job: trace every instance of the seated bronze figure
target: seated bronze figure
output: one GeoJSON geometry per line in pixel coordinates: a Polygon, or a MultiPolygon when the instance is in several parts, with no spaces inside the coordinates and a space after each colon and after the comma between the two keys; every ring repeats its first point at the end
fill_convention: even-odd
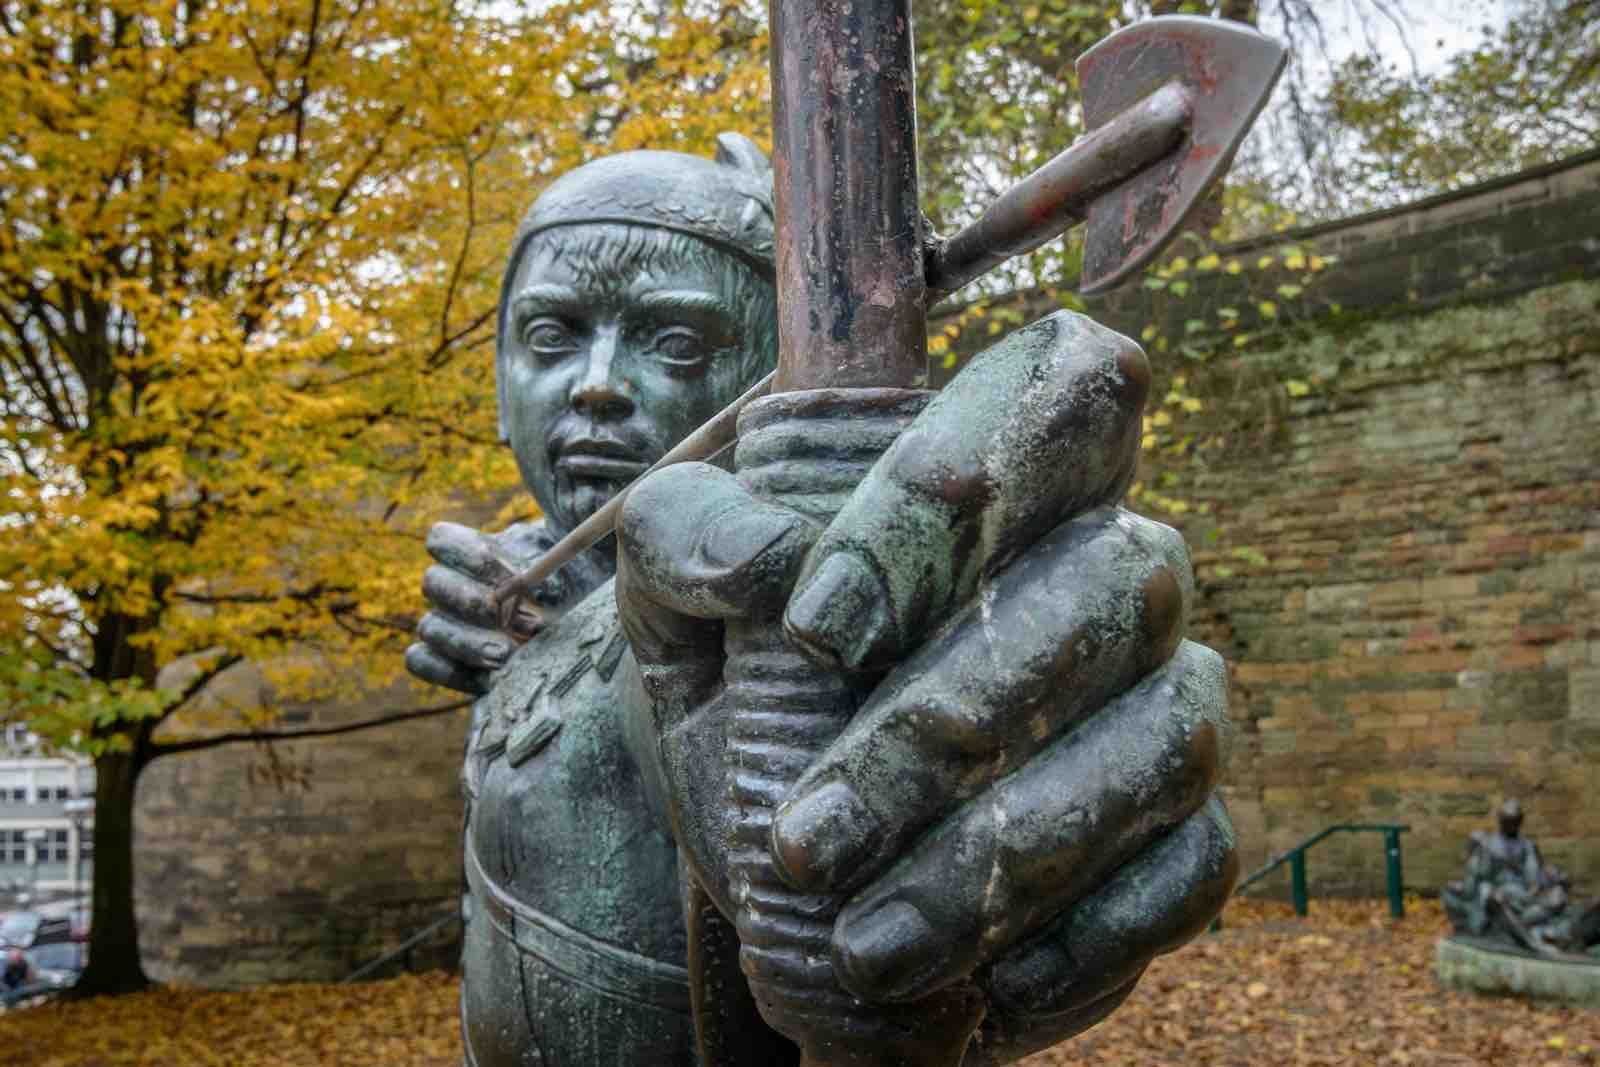
{"type": "Polygon", "coordinates": [[[1600,901],[1580,910],[1570,901],[1570,880],[1560,868],[1545,864],[1535,843],[1521,834],[1523,814],[1519,800],[1507,799],[1499,809],[1495,833],[1473,832],[1469,846],[1465,878],[1447,884],[1440,896],[1456,935],[1479,940],[1491,947],[1534,954],[1555,959],[1579,958],[1600,960],[1600,901]]]}

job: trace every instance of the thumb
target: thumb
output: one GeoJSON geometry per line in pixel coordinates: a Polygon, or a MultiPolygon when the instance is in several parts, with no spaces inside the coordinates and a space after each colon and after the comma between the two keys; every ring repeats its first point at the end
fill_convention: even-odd
{"type": "Polygon", "coordinates": [[[753,496],[732,474],[705,463],[685,463],[667,467],[649,476],[628,494],[618,523],[619,556],[629,575],[629,596],[650,601],[656,607],[702,620],[777,612],[786,599],[805,554],[819,532],[816,526],[797,512],[753,496]]]}

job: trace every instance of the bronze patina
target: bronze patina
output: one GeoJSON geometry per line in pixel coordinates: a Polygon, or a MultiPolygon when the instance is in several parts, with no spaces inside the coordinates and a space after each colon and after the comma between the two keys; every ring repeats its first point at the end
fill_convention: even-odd
{"type": "MultiPolygon", "coordinates": [[[[670,1063],[716,1066],[1003,1064],[1083,1030],[1122,1002],[1151,958],[1194,936],[1222,906],[1237,873],[1232,830],[1214,789],[1227,744],[1225,673],[1217,655],[1182,638],[1192,583],[1186,549],[1174,531],[1118,507],[1135,467],[1149,370],[1140,347],[1076,314],[1054,314],[982,354],[936,399],[921,389],[930,246],[916,203],[908,23],[903,5],[794,5],[776,4],[777,207],[765,161],[745,139],[725,136],[717,160],[641,151],[598,161],[559,179],[535,203],[514,245],[503,290],[496,362],[503,431],[545,519],[493,535],[443,523],[430,536],[429,611],[407,663],[418,676],[477,694],[465,759],[467,884],[462,1013],[468,1061],[482,1067],[670,1063]],[[743,410],[732,469],[692,462],[657,471],[629,492],[616,532],[531,588],[530,607],[501,616],[493,591],[603,509],[634,478],[776,366],[776,392],[743,410]],[[813,100],[796,85],[827,72],[813,100]]],[[[1153,92],[1227,49],[1139,68],[1153,92]]],[[[1135,207],[1204,189],[1180,161],[1135,207]]],[[[1125,231],[1130,250],[1178,221],[1157,212],[1125,231]]]]}

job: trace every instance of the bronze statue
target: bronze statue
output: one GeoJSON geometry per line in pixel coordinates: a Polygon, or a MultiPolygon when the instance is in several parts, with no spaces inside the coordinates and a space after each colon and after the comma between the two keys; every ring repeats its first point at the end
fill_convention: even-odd
{"type": "Polygon", "coordinates": [[[1496,833],[1473,832],[1469,846],[1465,878],[1448,884],[1440,895],[1456,935],[1483,940],[1492,946],[1531,953],[1551,958],[1600,958],[1600,901],[1580,910],[1573,907],[1570,898],[1570,880],[1562,869],[1545,864],[1535,843],[1521,834],[1523,815],[1519,800],[1507,799],[1498,811],[1496,833]]]}
{"type": "MultiPolygon", "coordinates": [[[[719,623],[683,614],[686,605],[725,616],[783,595],[817,530],[790,510],[756,505],[731,477],[704,466],[673,467],[635,493],[628,535],[630,633],[624,637],[612,585],[613,549],[602,543],[541,590],[539,618],[521,647],[495,627],[491,585],[533,557],[773,362],[772,284],[760,259],[760,231],[744,253],[708,224],[702,237],[619,206],[639,187],[656,203],[709,200],[721,217],[771,219],[749,143],[730,137],[717,163],[657,152],[613,156],[567,175],[535,204],[508,267],[497,359],[504,429],[545,520],[491,536],[444,523],[433,531],[424,591],[433,607],[407,660],[418,676],[479,693],[466,752],[468,898],[462,1021],[474,1064],[694,1063],[685,931],[669,792],[721,780],[723,759],[663,770],[658,737],[686,732],[645,697],[646,686],[672,697],[690,722],[720,676],[719,623]]],[[[864,989],[905,997],[981,968],[992,1000],[983,1059],[1000,1063],[1087,1027],[1122,1000],[1148,959],[1204,927],[1234,878],[1233,835],[1211,793],[1226,727],[1222,667],[1212,652],[1179,641],[1190,580],[1184,549],[1172,531],[1113,506],[1131,476],[1147,372],[1137,348],[1071,316],[1045,329],[1055,360],[1023,361],[1054,370],[1057,401],[1080,397],[1096,435],[1061,435],[1057,465],[1072,457],[1098,477],[1063,502],[1075,518],[1044,537],[1041,562],[1015,567],[1014,601],[979,605],[1008,629],[991,666],[981,612],[921,653],[923,704],[884,705],[881,728],[833,756],[845,775],[865,748],[894,743],[927,768],[825,789],[796,816],[819,878],[860,886],[864,902],[936,879],[938,908],[961,923],[933,930],[903,907],[845,939],[864,989]],[[1024,782],[1002,779],[1017,766],[1048,781],[1048,806],[1006,829],[991,822],[1024,782]],[[980,871],[962,856],[982,832],[986,858],[1013,850],[1025,869],[980,871]],[[964,795],[983,827],[952,819],[944,836],[925,828],[964,795]],[[947,725],[931,722],[939,688],[952,693],[947,725]],[[969,752],[958,775],[928,748],[969,752]],[[1080,719],[1089,726],[1060,746],[1044,745],[1080,719]],[[889,861],[903,854],[918,862],[882,879],[889,861]],[[1017,738],[1023,745],[1007,756],[995,742],[1017,738]],[[909,729],[918,714],[930,717],[925,735],[909,729]],[[1021,750],[1048,751],[1036,767],[1021,750]]],[[[936,569],[949,573],[970,559],[976,530],[957,530],[936,569]]],[[[905,616],[895,643],[912,647],[945,618],[905,616]]]]}
{"type": "MultiPolygon", "coordinates": [[[[907,245],[895,210],[867,210],[831,235],[863,255],[826,276],[828,308],[789,304],[797,262],[796,168],[779,168],[788,210],[775,226],[770,174],[753,144],[725,134],[716,161],[648,151],[610,157],[563,176],[535,202],[513,248],[502,296],[497,351],[501,427],[545,519],[495,535],[441,523],[423,589],[432,607],[406,660],[418,676],[477,694],[462,776],[468,798],[462,1026],[469,1062],[484,1067],[618,1063],[863,1065],[1009,1062],[1091,1026],[1125,998],[1150,960],[1199,932],[1224,902],[1237,872],[1232,830],[1214,788],[1226,749],[1225,671],[1217,655],[1182,638],[1192,581],[1185,547],[1174,531],[1117,507],[1135,469],[1149,369],[1140,347],[1076,314],[1051,315],[983,354],[935,399],[914,381],[925,305],[920,221],[907,245]],[[530,606],[494,593],[770,368],[783,347],[774,394],[743,411],[733,467],[688,463],[654,473],[628,493],[616,536],[531,588],[530,606]],[[909,377],[884,382],[866,355],[899,361],[909,377]],[[888,265],[893,289],[872,288],[871,270],[888,265]]],[[[904,24],[889,18],[880,40],[853,23],[852,49],[905,49],[904,24]]],[[[1196,196],[1205,183],[1185,171],[1170,184],[1196,196]]],[[[1218,167],[1228,153],[1208,144],[1193,154],[1218,167]]]]}

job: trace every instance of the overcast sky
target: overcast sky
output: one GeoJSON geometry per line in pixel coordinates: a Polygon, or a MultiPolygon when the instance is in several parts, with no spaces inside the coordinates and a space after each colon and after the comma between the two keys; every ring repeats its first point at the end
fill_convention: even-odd
{"type": "MultiPolygon", "coordinates": [[[[1506,0],[1388,0],[1395,19],[1372,13],[1372,0],[1328,0],[1319,6],[1319,16],[1326,21],[1330,57],[1335,63],[1353,54],[1379,52],[1403,69],[1410,69],[1413,59],[1422,73],[1438,69],[1454,53],[1477,44],[1483,26],[1505,18],[1506,0]]],[[[1317,54],[1303,54],[1298,59],[1311,70],[1326,70],[1328,62],[1317,54]]],[[[1275,30],[1269,20],[1260,27],[1270,35],[1275,30]]]]}

